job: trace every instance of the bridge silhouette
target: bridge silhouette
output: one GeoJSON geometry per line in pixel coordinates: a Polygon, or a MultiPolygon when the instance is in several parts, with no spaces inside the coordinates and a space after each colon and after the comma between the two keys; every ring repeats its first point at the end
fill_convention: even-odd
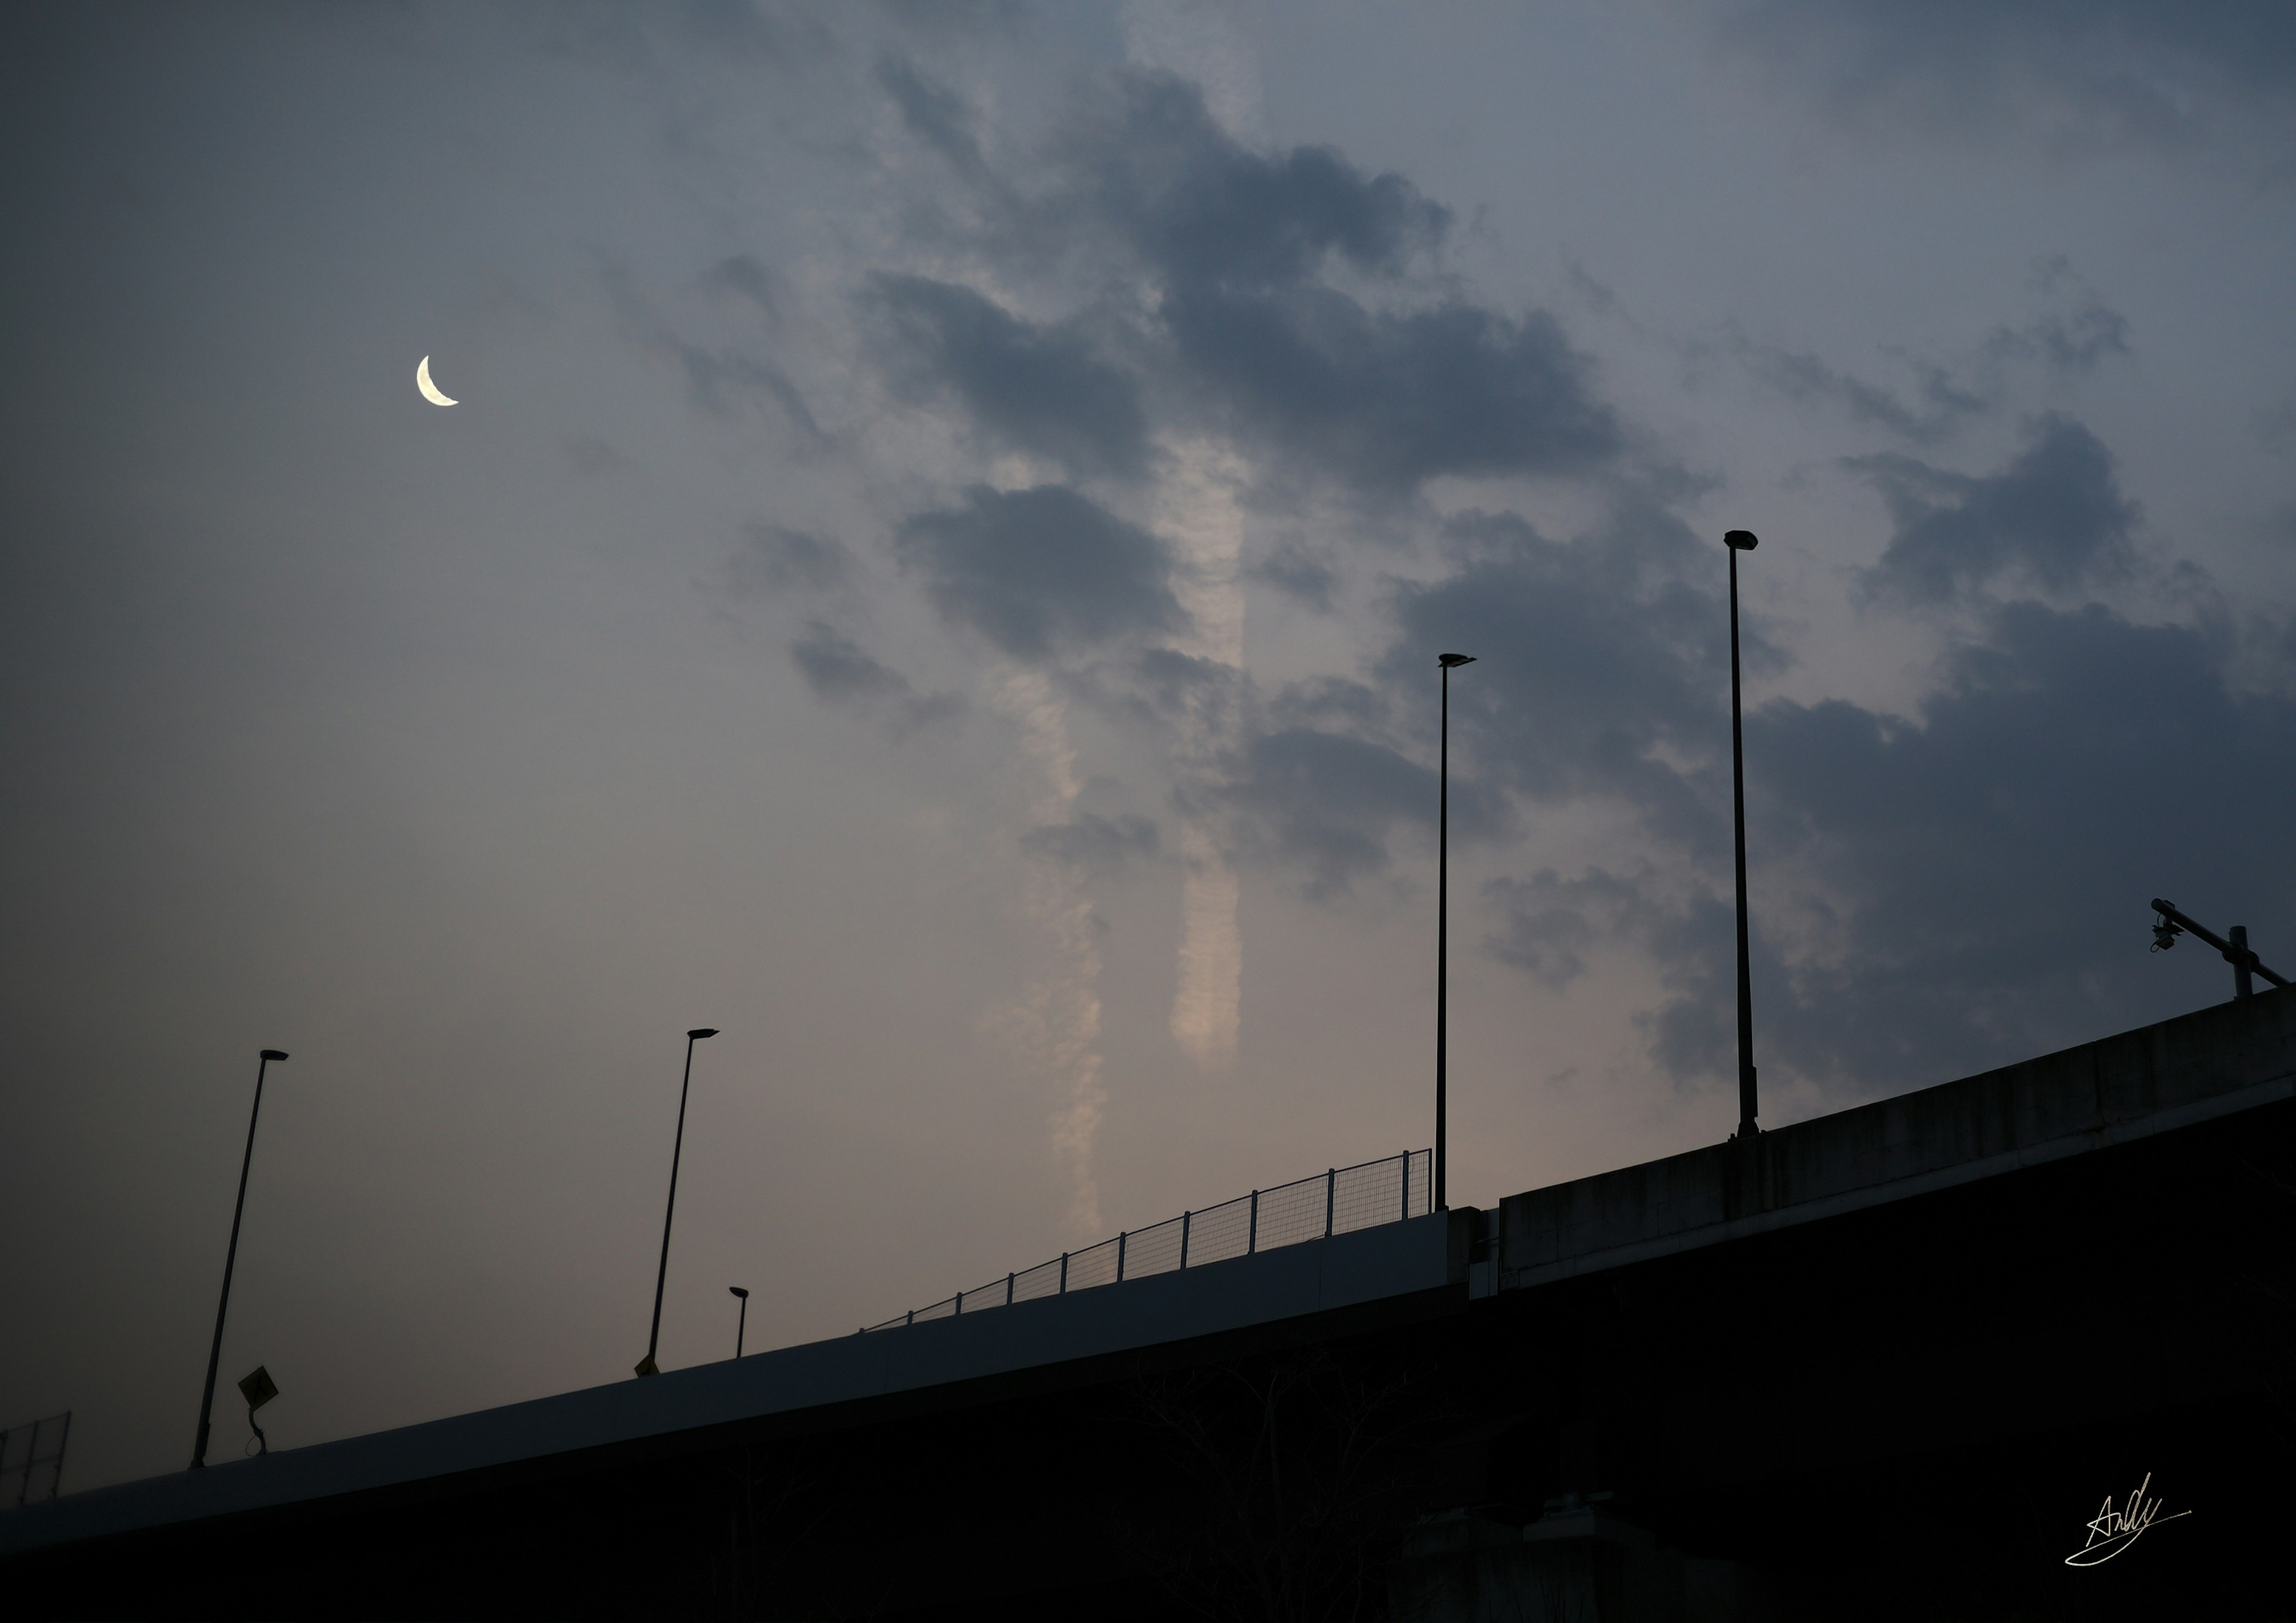
{"type": "Polygon", "coordinates": [[[263,1610],[405,1617],[500,1611],[819,1617],[1160,1618],[1179,1615],[1612,1619],[2284,1617],[2296,1329],[2287,1256],[2296,1208],[2296,991],[2273,991],[1989,1072],[1474,1208],[1405,1215],[1423,1158],[1401,1157],[1393,1219],[1192,1260],[1102,1287],[1023,1293],[1017,1273],[984,1288],[995,1305],[380,1433],[73,1496],[0,1516],[0,1585],[44,1616],[243,1611],[241,1591],[197,1591],[184,1572],[260,1572],[263,1610]],[[2100,1512],[2148,1482],[2166,1521],[2101,1567],[2069,1566],[2100,1512]]]}

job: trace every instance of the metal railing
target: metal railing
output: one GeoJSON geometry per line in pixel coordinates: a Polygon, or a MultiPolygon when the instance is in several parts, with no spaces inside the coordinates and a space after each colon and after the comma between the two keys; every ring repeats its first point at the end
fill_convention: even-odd
{"type": "Polygon", "coordinates": [[[33,1501],[55,1498],[60,1491],[61,1476],[72,1414],[69,1412],[0,1430],[0,1510],[13,1509],[33,1501]]]}
{"type": "Polygon", "coordinates": [[[1236,1198],[1099,1242],[862,1329],[866,1333],[980,1311],[1179,1270],[1406,1219],[1431,1210],[1431,1152],[1422,1150],[1351,1166],[1236,1198]]]}

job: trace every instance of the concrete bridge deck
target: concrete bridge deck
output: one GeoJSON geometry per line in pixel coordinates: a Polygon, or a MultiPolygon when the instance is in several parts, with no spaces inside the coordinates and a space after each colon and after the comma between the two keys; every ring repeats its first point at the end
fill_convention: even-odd
{"type": "MultiPolygon", "coordinates": [[[[2282,1616],[2246,1606],[2291,1501],[2285,1431],[2296,1348],[2284,1281],[2296,1158],[2296,992],[2276,992],[1764,1134],[1431,1217],[1011,1307],[773,1352],[77,1496],[0,1517],[5,1583],[64,1612],[226,1615],[147,1577],[187,1562],[287,1563],[305,1609],[373,1615],[652,1610],[767,1616],[1168,1616],[1179,1573],[1242,1573],[1278,1559],[1316,1574],[1377,1550],[1365,1594],[1428,1596],[1436,1619],[1469,1579],[1562,1616],[1569,1562],[1582,1618],[1833,1617],[1910,1617],[2047,1615],[2061,1507],[2127,1491],[2148,1468],[2215,1496],[2178,1536],[2207,1559],[2210,1616],[2282,1616]],[[1253,1436],[1292,1436],[1300,1481],[1362,1471],[1326,1446],[1376,1417],[1378,1465],[1313,1536],[1268,1512],[1253,1436]],[[1869,1567],[1939,1496],[1966,1506],[1956,1549],[1980,1600],[1924,1611],[1945,1577],[1869,1567]],[[1259,1517],[1248,1539],[1220,1532],[1223,1503],[1259,1517]]],[[[2196,1590],[2150,1591],[2120,1567],[2126,1615],[2194,1615],[2196,1590]]]]}

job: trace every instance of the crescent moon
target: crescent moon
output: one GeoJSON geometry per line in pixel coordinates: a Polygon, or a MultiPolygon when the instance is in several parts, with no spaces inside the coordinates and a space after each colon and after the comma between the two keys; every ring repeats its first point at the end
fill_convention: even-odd
{"type": "Polygon", "coordinates": [[[429,370],[429,358],[426,355],[417,365],[416,379],[418,388],[424,398],[437,406],[452,406],[459,402],[447,396],[432,381],[429,370]]]}

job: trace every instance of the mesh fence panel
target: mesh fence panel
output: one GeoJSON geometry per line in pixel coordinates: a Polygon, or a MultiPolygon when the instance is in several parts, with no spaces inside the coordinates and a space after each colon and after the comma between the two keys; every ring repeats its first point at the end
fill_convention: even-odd
{"type": "Polygon", "coordinates": [[[1070,1291],[1114,1283],[1117,1278],[1119,1241],[1112,1239],[1071,1254],[1070,1260],[1068,1287],[1070,1291]]]}
{"type": "Polygon", "coordinates": [[[1250,1240],[1251,1198],[1241,1197],[1193,1215],[1187,1250],[1187,1265],[1193,1267],[1246,1254],[1250,1240]]]}
{"type": "Polygon", "coordinates": [[[1267,1250],[1324,1236],[1325,1230],[1325,1176],[1318,1176],[1261,1192],[1257,1250],[1267,1250]]]}
{"type": "MultiPolygon", "coordinates": [[[[1018,1302],[1208,1264],[1426,1214],[1431,1208],[1431,1153],[1414,1152],[1306,1178],[1145,1227],[1019,1272],[1011,1278],[1009,1300],[1018,1302]]],[[[967,1315],[1008,1305],[1007,1282],[1001,1278],[964,1292],[961,1310],[967,1315]]],[[[865,1328],[873,1332],[958,1314],[959,1300],[955,1297],[865,1328]]]]}
{"type": "Polygon", "coordinates": [[[1013,1301],[1019,1302],[1059,1293],[1062,1287],[1062,1265],[1058,1258],[1019,1273],[1014,1281],[1013,1301]]]}
{"type": "Polygon", "coordinates": [[[1401,1219],[1406,1215],[1404,1206],[1408,1174],[1401,1158],[1345,1169],[1332,1175],[1332,1232],[1344,1233],[1401,1219]]]}
{"type": "Polygon", "coordinates": [[[0,1509],[12,1509],[31,1502],[55,1497],[58,1492],[65,1444],[70,1430],[70,1412],[0,1430],[0,1509]]]}
{"type": "Polygon", "coordinates": [[[1123,1277],[1128,1280],[1177,1270],[1180,1261],[1183,1219],[1175,1218],[1128,1234],[1123,1277]]]}

